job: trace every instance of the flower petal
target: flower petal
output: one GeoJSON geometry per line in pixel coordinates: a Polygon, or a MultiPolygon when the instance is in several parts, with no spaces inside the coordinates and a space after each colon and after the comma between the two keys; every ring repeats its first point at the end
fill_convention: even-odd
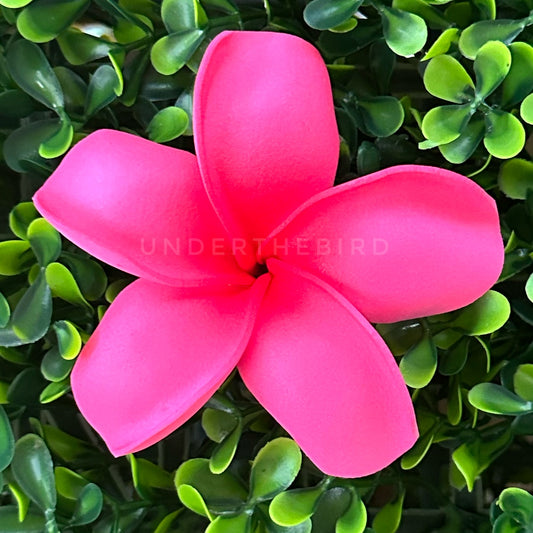
{"type": "Polygon", "coordinates": [[[447,312],[469,304],[485,293],[496,281],[503,266],[503,246],[496,206],[492,198],[474,182],[454,172],[426,166],[407,165],[390,168],[334,188],[313,198],[299,209],[265,241],[261,254],[265,257],[276,256],[319,276],[348,298],[370,322],[389,322],[447,312]]]}
{"type": "Polygon", "coordinates": [[[115,456],[130,453],[152,445],[170,433],[192,416],[208,399],[235,367],[249,339],[258,306],[269,280],[269,276],[263,276],[249,289],[227,289],[215,292],[204,289],[187,289],[171,287],[143,280],[137,280],[120,293],[87,343],[77,361],[72,374],[72,389],[79,408],[89,422],[101,435],[115,456]]]}
{"type": "Polygon", "coordinates": [[[160,145],[133,135],[111,130],[99,130],[78,143],[66,156],[58,168],[34,197],[34,202],[41,214],[69,239],[82,248],[103,261],[138,276],[169,284],[187,286],[253,282],[247,274],[238,269],[226,233],[211,206],[202,184],[195,156],[187,152],[160,145]]]}
{"type": "MultiPolygon", "coordinates": [[[[232,236],[249,239],[263,238],[299,205],[316,193],[333,185],[338,158],[339,142],[329,78],[325,65],[317,50],[302,39],[290,35],[270,32],[225,32],[216,37],[206,51],[196,79],[193,116],[196,150],[202,175],[209,195],[217,212],[232,236]]],[[[242,256],[241,263],[249,266],[255,264],[255,258],[242,256]]]]}
{"type": "Polygon", "coordinates": [[[333,289],[313,276],[274,259],[268,262],[273,279],[262,302],[253,334],[247,349],[239,364],[239,370],[245,383],[259,401],[290,434],[314,463],[327,474],[344,477],[359,477],[373,473],[385,467],[412,446],[417,437],[417,428],[410,396],[392,355],[379,335],[351,304],[333,289]]]}

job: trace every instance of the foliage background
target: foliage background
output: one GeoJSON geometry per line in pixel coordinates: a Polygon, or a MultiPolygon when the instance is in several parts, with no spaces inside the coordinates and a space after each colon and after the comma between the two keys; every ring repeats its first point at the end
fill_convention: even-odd
{"type": "Polygon", "coordinates": [[[0,533],[40,531],[296,533],[491,532],[533,531],[533,497],[519,487],[533,489],[533,303],[533,168],[532,155],[533,89],[533,0],[282,0],[94,0],[0,0],[0,357],[0,533]],[[134,456],[114,459],[78,412],[70,394],[69,374],[76,357],[110,302],[132,278],[87,256],[40,219],[29,200],[74,142],[100,127],[116,128],[193,151],[189,116],[195,72],[208,41],[225,28],[293,32],[317,46],[329,66],[342,142],[337,183],[392,165],[413,162],[453,169],[474,179],[497,200],[506,248],[505,268],[495,289],[466,309],[440,316],[377,327],[391,348],[412,391],[421,437],[413,449],[389,468],[368,478],[347,480],[325,477],[312,466],[245,389],[238,376],[233,374],[203,410],[161,443],[134,456]]]}

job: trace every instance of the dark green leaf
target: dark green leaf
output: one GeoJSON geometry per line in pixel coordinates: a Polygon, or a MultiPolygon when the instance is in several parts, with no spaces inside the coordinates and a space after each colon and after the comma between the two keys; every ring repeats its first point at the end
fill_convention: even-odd
{"type": "Polygon", "coordinates": [[[205,12],[200,4],[197,0],[163,0],[161,8],[161,16],[168,33],[173,33],[202,28],[207,24],[207,18],[205,12]]]}
{"type": "Polygon", "coordinates": [[[11,465],[11,469],[16,481],[33,502],[37,504],[43,511],[55,510],[56,502],[56,492],[52,460],[50,454],[43,440],[35,434],[27,434],[20,438],[15,445],[15,452],[11,465]]]}
{"type": "Polygon", "coordinates": [[[8,324],[11,313],[9,303],[2,293],[0,293],[0,328],[4,328],[8,324]]]}
{"type": "Polygon", "coordinates": [[[15,443],[13,434],[9,420],[2,406],[0,404],[0,473],[7,468],[11,462],[14,452],[14,447],[15,443]]]}
{"type": "Polygon", "coordinates": [[[21,89],[38,101],[57,112],[63,109],[64,102],[63,93],[60,84],[45,55],[37,45],[22,39],[12,43],[6,54],[8,68],[11,75],[21,89]]]}
{"type": "Polygon", "coordinates": [[[101,513],[103,505],[103,497],[102,492],[98,486],[93,483],[88,483],[83,489],[79,497],[70,524],[77,526],[88,524],[94,522],[101,513]]]}
{"type": "Polygon", "coordinates": [[[85,112],[86,116],[91,116],[111,103],[116,98],[119,93],[120,82],[114,68],[108,65],[101,65],[94,73],[90,80],[86,97],[85,112]]]}
{"type": "Polygon", "coordinates": [[[333,2],[329,0],[313,0],[304,8],[304,19],[307,24],[313,28],[323,30],[333,28],[347,21],[358,9],[362,5],[362,0],[340,0],[333,2]]]}
{"type": "Polygon", "coordinates": [[[39,217],[39,214],[32,202],[21,202],[12,209],[9,216],[9,223],[11,231],[18,237],[21,239],[27,239],[27,230],[32,221],[39,217]]]}
{"type": "Polygon", "coordinates": [[[45,519],[42,515],[31,512],[26,515],[26,517],[22,523],[19,520],[18,508],[15,506],[7,505],[0,508],[0,521],[2,533],[43,533],[45,525],[45,519]]]}
{"type": "Polygon", "coordinates": [[[475,407],[485,412],[504,415],[517,415],[533,411],[533,402],[525,400],[501,386],[490,383],[481,383],[476,385],[469,391],[468,398],[470,403],[475,407]]]}
{"type": "Polygon", "coordinates": [[[34,253],[38,260],[41,267],[44,267],[58,258],[61,251],[61,238],[58,232],[43,218],[38,218],[29,224],[27,232],[27,238],[31,245],[34,253]]]}
{"type": "Polygon", "coordinates": [[[404,111],[402,105],[396,98],[388,96],[380,96],[357,100],[358,108],[366,128],[372,134],[378,137],[388,137],[397,131],[403,123],[404,117],[404,111]]]}
{"type": "Polygon", "coordinates": [[[108,56],[111,52],[121,48],[116,43],[84,33],[77,29],[73,28],[69,28],[58,37],[57,41],[63,54],[69,63],[73,65],[80,65],[108,56]]]}
{"type": "Polygon", "coordinates": [[[41,362],[41,372],[46,379],[50,381],[57,382],[64,380],[70,373],[73,367],[74,363],[61,357],[58,347],[53,346],[44,356],[41,362]]]}
{"type": "Polygon", "coordinates": [[[460,164],[468,160],[473,154],[483,139],[485,132],[485,120],[474,117],[467,124],[459,137],[450,143],[439,145],[439,150],[448,161],[455,164],[460,164]]]}

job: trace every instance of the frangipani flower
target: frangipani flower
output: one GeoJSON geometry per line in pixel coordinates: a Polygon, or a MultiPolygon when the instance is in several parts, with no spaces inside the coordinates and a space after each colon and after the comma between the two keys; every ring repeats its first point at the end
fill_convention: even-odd
{"type": "Polygon", "coordinates": [[[495,203],[477,184],[453,172],[413,165],[393,167],[333,188],[339,145],[328,73],[319,53],[298,37],[275,33],[225,32],[213,40],[206,52],[197,77],[194,98],[194,132],[196,156],[124,133],[106,130],[95,132],[75,146],[34,198],[38,210],[69,239],[103,261],[140,277],[118,295],[81,353],[72,374],[72,389],[79,407],[116,456],[137,451],[162,439],[195,414],[236,366],[248,388],[320,469],[333,476],[362,477],[385,467],[415,443],[417,428],[410,396],[391,353],[369,322],[390,322],[449,311],[471,303],[491,287],[501,272],[503,249],[495,203]]]}

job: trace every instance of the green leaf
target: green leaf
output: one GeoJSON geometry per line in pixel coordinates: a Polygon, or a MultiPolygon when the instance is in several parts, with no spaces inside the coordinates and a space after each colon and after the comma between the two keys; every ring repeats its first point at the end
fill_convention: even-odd
{"type": "Polygon", "coordinates": [[[520,364],[517,368],[514,374],[513,379],[513,383],[515,392],[522,398],[529,401],[533,401],[533,364],[520,364]]]}
{"type": "Polygon", "coordinates": [[[8,8],[14,8],[12,9],[23,7],[33,1],[34,0],[0,0],[0,5],[1,5],[8,8]]]}
{"type": "Polygon", "coordinates": [[[404,111],[402,105],[396,98],[388,96],[379,96],[370,98],[360,99],[357,102],[357,106],[365,126],[370,133],[378,137],[388,137],[397,131],[403,123],[404,117],[404,111]]]}
{"type": "Polygon", "coordinates": [[[238,421],[236,417],[228,412],[217,409],[207,408],[202,412],[202,426],[207,436],[215,442],[220,443],[229,435],[230,435],[237,425],[238,421]]]}
{"type": "Polygon", "coordinates": [[[11,313],[10,307],[8,301],[1,292],[0,294],[0,328],[4,328],[8,324],[11,313]]]}
{"type": "Polygon", "coordinates": [[[425,335],[420,342],[415,345],[403,356],[399,366],[403,377],[407,385],[414,388],[420,388],[424,387],[430,382],[434,375],[437,367],[437,353],[436,348],[430,335],[425,335]]]}
{"type": "Polygon", "coordinates": [[[424,73],[423,81],[427,91],[434,96],[441,99],[456,103],[465,103],[472,99],[474,85],[472,79],[461,64],[454,57],[447,55],[439,55],[430,61],[424,73]]]}
{"type": "Polygon", "coordinates": [[[501,191],[510,198],[514,199],[525,200],[526,196],[528,190],[533,189],[533,162],[518,158],[514,158],[501,164],[498,180],[498,184],[501,191]]]}
{"type": "Polygon", "coordinates": [[[459,470],[464,477],[469,491],[473,491],[474,484],[477,477],[481,472],[482,468],[479,462],[479,451],[480,443],[477,439],[472,443],[464,443],[452,453],[452,459],[459,470]]]}
{"type": "Polygon", "coordinates": [[[531,274],[528,278],[528,279],[525,286],[525,291],[528,298],[532,303],[533,301],[533,274],[531,274]]]}
{"type": "Polygon", "coordinates": [[[151,50],[151,58],[152,64],[157,71],[164,75],[171,75],[178,71],[186,64],[203,41],[205,36],[204,30],[196,29],[182,31],[166,36],[157,41],[153,46],[151,50]]]}
{"type": "Polygon", "coordinates": [[[27,514],[23,522],[19,522],[19,514],[16,506],[8,505],[0,507],[0,521],[2,533],[43,533],[45,530],[45,519],[42,515],[31,512],[27,514]]]}
{"type": "Polygon", "coordinates": [[[44,158],[51,159],[61,156],[68,150],[73,140],[74,130],[70,119],[65,115],[63,115],[58,128],[50,137],[43,141],[39,147],[39,155],[44,158]]]}
{"type": "Polygon", "coordinates": [[[9,420],[2,406],[0,406],[0,472],[6,469],[10,464],[13,457],[15,443],[13,434],[9,420]]]}
{"type": "Polygon", "coordinates": [[[523,489],[515,487],[510,487],[503,490],[497,501],[498,506],[512,519],[523,525],[529,525],[533,523],[533,496],[523,489]]]}
{"type": "Polygon", "coordinates": [[[57,37],[57,42],[63,54],[69,63],[73,65],[81,65],[107,56],[115,50],[119,49],[119,44],[84,33],[77,29],[70,28],[57,37]]]}
{"type": "Polygon", "coordinates": [[[473,112],[469,104],[464,105],[451,105],[441,106],[431,109],[424,117],[422,123],[422,132],[427,139],[437,144],[446,144],[451,142],[458,138],[465,128],[473,112]]]}
{"type": "Polygon", "coordinates": [[[52,291],[53,295],[62,299],[74,305],[85,307],[92,310],[92,308],[82,295],[78,286],[74,278],[68,269],[60,263],[55,262],[49,264],[46,268],[46,280],[52,291]]]}
{"type": "Polygon", "coordinates": [[[500,85],[507,75],[510,69],[512,59],[510,50],[506,45],[498,41],[490,41],[482,46],[477,53],[474,63],[474,70],[476,78],[476,92],[478,97],[485,98],[489,95],[500,85]]]}
{"type": "Polygon", "coordinates": [[[325,30],[336,27],[344,23],[353,16],[362,4],[362,0],[339,0],[332,2],[329,0],[313,0],[307,4],[304,10],[304,21],[311,27],[320,30],[325,30]]]}
{"type": "Polygon", "coordinates": [[[524,532],[523,528],[518,525],[514,520],[505,514],[501,514],[495,521],[493,525],[492,533],[522,533],[524,532]]]}
{"type": "Polygon", "coordinates": [[[81,350],[82,342],[80,335],[76,327],[70,322],[65,320],[54,322],[53,328],[57,336],[59,353],[64,360],[71,360],[76,358],[81,350]]]}
{"type": "Polygon", "coordinates": [[[32,221],[40,216],[33,203],[31,202],[21,202],[12,209],[9,215],[9,225],[12,232],[21,239],[25,240],[27,237],[27,230],[32,221]]]}
{"type": "Polygon", "coordinates": [[[18,303],[12,315],[10,324],[14,332],[21,340],[20,344],[25,344],[34,342],[44,336],[48,330],[50,324],[52,312],[52,302],[50,289],[46,281],[44,274],[41,272],[18,303]]]}
{"type": "Polygon", "coordinates": [[[79,255],[67,252],[63,252],[61,256],[61,261],[68,267],[85,298],[89,300],[96,300],[102,297],[107,287],[107,277],[101,265],[93,260],[79,255]]]}
{"type": "Polygon", "coordinates": [[[229,517],[221,516],[217,517],[213,522],[212,521],[205,531],[205,533],[249,533],[251,530],[251,519],[252,517],[250,513],[243,513],[238,515],[229,517]]]}
{"type": "Polygon", "coordinates": [[[474,59],[482,46],[490,41],[500,41],[506,44],[510,44],[519,33],[525,28],[526,24],[525,20],[518,20],[499,19],[495,20],[486,20],[477,22],[471,25],[462,32],[459,41],[459,47],[463,55],[469,59],[474,59]]]}
{"type": "Polygon", "coordinates": [[[495,19],[496,15],[496,0],[473,0],[473,3],[480,13],[482,18],[491,20],[495,19]]]}
{"type": "Polygon", "coordinates": [[[527,96],[522,102],[520,109],[520,114],[523,120],[529,124],[533,124],[533,93],[527,96]]]}
{"type": "Polygon", "coordinates": [[[442,54],[446,54],[449,50],[452,44],[457,42],[459,37],[459,28],[448,28],[441,33],[433,44],[429,49],[421,61],[426,61],[442,54]]]}
{"type": "Polygon", "coordinates": [[[55,510],[56,502],[56,493],[52,459],[50,453],[43,440],[38,436],[34,434],[27,434],[20,438],[15,445],[15,451],[11,466],[11,470],[17,482],[34,503],[44,511],[51,511],[55,510]]]}
{"type": "Polygon", "coordinates": [[[90,80],[86,97],[85,108],[85,115],[92,116],[115,100],[119,92],[120,86],[120,81],[113,67],[109,65],[101,65],[94,73],[90,80]]]}
{"type": "Polygon", "coordinates": [[[207,22],[207,17],[204,10],[197,0],[163,0],[161,8],[161,16],[164,24],[169,34],[179,32],[201,28],[206,26],[207,22]]]}
{"type": "Polygon", "coordinates": [[[210,461],[210,468],[213,473],[218,474],[222,473],[227,469],[234,457],[237,449],[242,432],[242,423],[241,420],[224,441],[217,446],[211,456],[210,461]]]}
{"type": "Polygon", "coordinates": [[[401,463],[402,469],[407,470],[414,468],[421,462],[429,450],[435,437],[436,425],[419,437],[414,446],[410,449],[402,456],[401,463]]]}
{"type": "Polygon", "coordinates": [[[11,383],[7,392],[7,398],[9,403],[21,406],[31,406],[38,405],[39,401],[39,394],[43,387],[45,382],[38,368],[33,366],[31,366],[21,371],[11,383]]]}
{"type": "Polygon", "coordinates": [[[507,75],[502,84],[502,95],[501,102],[502,106],[512,106],[523,100],[527,95],[533,91],[533,47],[527,43],[521,42],[516,42],[509,45],[512,58],[511,67],[507,75]]]}
{"type": "Polygon", "coordinates": [[[336,521],[335,533],[363,533],[365,529],[367,521],[367,515],[366,508],[359,495],[354,491],[352,491],[352,499],[350,505],[344,514],[336,521]]]}
{"type": "Polygon", "coordinates": [[[41,372],[46,379],[50,381],[57,382],[64,380],[70,373],[73,367],[74,363],[63,358],[59,353],[59,349],[55,346],[45,354],[41,362],[41,372]]]}
{"type": "Polygon", "coordinates": [[[62,460],[68,462],[73,462],[92,461],[93,464],[102,460],[100,455],[93,446],[82,440],[72,436],[56,427],[49,425],[42,425],[42,431],[45,440],[50,450],[62,460]]]}
{"type": "Polygon", "coordinates": [[[508,159],[514,157],[523,149],[525,142],[525,131],[520,121],[512,114],[496,109],[491,109],[485,118],[487,132],[484,139],[484,144],[487,150],[494,156],[503,159],[508,159]]]}
{"type": "Polygon", "coordinates": [[[267,443],[258,453],[253,462],[250,477],[250,490],[251,498],[255,501],[262,501],[270,499],[290,486],[296,477],[300,469],[302,458],[301,452],[298,446],[292,439],[286,438],[277,438],[267,443]]]}
{"type": "Polygon", "coordinates": [[[424,19],[429,26],[444,29],[449,28],[449,22],[438,9],[430,5],[424,0],[393,0],[392,7],[401,10],[409,12],[417,15],[424,19]]]}
{"type": "Polygon", "coordinates": [[[372,525],[372,527],[376,533],[395,533],[400,525],[402,514],[403,503],[405,495],[405,490],[402,490],[398,496],[393,500],[380,509],[374,518],[372,525]]]}
{"type": "Polygon", "coordinates": [[[149,137],[152,141],[160,143],[171,141],[186,132],[189,125],[189,117],[185,110],[174,106],[170,106],[159,111],[151,120],[147,129],[149,137]]]}
{"type": "Polygon", "coordinates": [[[55,38],[64,30],[68,27],[86,10],[90,3],[88,0],[39,0],[33,2],[22,10],[17,19],[17,28],[20,33],[25,39],[38,43],[42,43],[50,41],[55,38]]]}
{"type": "Polygon", "coordinates": [[[488,413],[503,415],[518,415],[533,411],[533,402],[524,400],[504,387],[491,383],[481,383],[476,385],[469,391],[468,398],[470,403],[476,408],[488,413]]]}
{"type": "Polygon", "coordinates": [[[398,55],[406,57],[410,56],[421,50],[425,44],[427,39],[427,29],[425,21],[418,16],[407,12],[385,6],[381,6],[380,13],[382,18],[383,30],[383,34],[387,43],[392,50],[398,55]]]}
{"type": "Polygon", "coordinates": [[[39,397],[40,404],[45,404],[50,403],[61,397],[67,393],[71,388],[70,382],[70,378],[66,378],[60,381],[55,381],[46,386],[41,393],[39,397]]]}
{"type": "Polygon", "coordinates": [[[93,483],[88,483],[83,489],[79,497],[72,517],[70,521],[70,525],[77,526],[89,524],[95,521],[101,513],[103,505],[103,497],[102,492],[98,486],[93,483]]]}
{"type": "Polygon", "coordinates": [[[137,492],[142,498],[149,499],[153,499],[158,497],[157,491],[153,489],[173,490],[174,487],[171,475],[164,469],[145,459],[136,457],[132,453],[127,457],[129,458],[134,486],[137,492]]]}
{"type": "Polygon", "coordinates": [[[192,511],[200,515],[211,519],[211,515],[207,506],[207,505],[199,491],[192,486],[186,484],[182,484],[177,487],[178,496],[183,505],[192,511]]]}
{"type": "Polygon", "coordinates": [[[443,353],[440,358],[439,371],[441,374],[449,376],[458,374],[463,369],[468,357],[468,351],[471,337],[464,337],[443,353]]]}
{"type": "Polygon", "coordinates": [[[50,263],[56,260],[61,252],[61,238],[59,234],[48,221],[43,218],[38,218],[29,224],[27,232],[27,238],[31,245],[34,253],[38,260],[41,267],[45,267],[50,263]]]}
{"type": "Polygon", "coordinates": [[[216,513],[230,508],[236,510],[242,506],[247,497],[247,492],[241,484],[230,472],[226,471],[220,474],[214,474],[210,471],[208,459],[191,459],[181,464],[176,473],[174,481],[181,501],[195,512],[200,512],[202,499],[210,512],[216,513]],[[184,487],[186,484],[195,490],[198,494],[194,497],[194,491],[184,487]],[[201,498],[197,499],[199,494],[201,498]]]}
{"type": "Polygon", "coordinates": [[[473,154],[483,139],[485,132],[485,122],[481,119],[473,118],[467,124],[459,137],[450,143],[439,145],[439,150],[448,161],[455,164],[460,164],[468,160],[473,154]]]}
{"type": "Polygon", "coordinates": [[[63,93],[59,82],[45,55],[37,45],[28,41],[21,39],[11,44],[8,49],[6,56],[9,72],[21,89],[38,101],[57,112],[63,109],[64,103],[63,93]]]}
{"type": "Polygon", "coordinates": [[[316,509],[318,502],[325,490],[319,486],[310,488],[296,489],[279,493],[273,499],[269,507],[269,514],[272,520],[280,526],[291,527],[295,526],[304,522],[312,516],[316,509]]]}
{"type": "Polygon", "coordinates": [[[20,274],[22,272],[29,269],[31,265],[35,263],[35,259],[33,254],[30,249],[30,245],[27,241],[11,240],[0,242],[0,275],[8,276],[20,274]]]}
{"type": "Polygon", "coordinates": [[[491,333],[502,327],[507,321],[510,315],[510,304],[506,297],[495,291],[490,290],[476,301],[464,308],[459,315],[450,323],[450,327],[457,328],[461,330],[468,335],[473,336],[483,335],[491,333]]]}

